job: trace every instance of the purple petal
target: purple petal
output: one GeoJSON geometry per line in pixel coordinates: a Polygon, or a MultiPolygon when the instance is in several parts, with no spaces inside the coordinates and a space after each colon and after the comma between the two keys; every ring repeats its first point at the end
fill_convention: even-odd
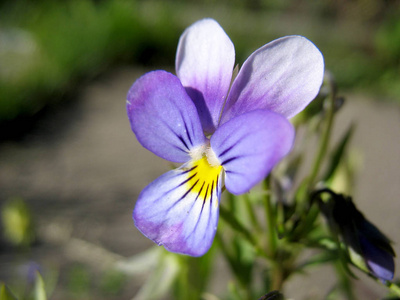
{"type": "Polygon", "coordinates": [[[176,58],[176,71],[179,78],[197,107],[204,131],[212,134],[215,130],[219,120],[221,110],[227,95],[231,80],[235,57],[234,47],[231,41],[224,31],[216,21],[211,19],[204,19],[195,23],[186,29],[180,38],[176,58]]]}
{"type": "Polygon", "coordinates": [[[211,246],[217,228],[220,196],[221,192],[221,166],[211,177],[201,171],[201,165],[197,162],[189,162],[180,168],[166,173],[147,186],[139,196],[133,214],[136,227],[147,237],[159,245],[163,245],[168,251],[195,256],[200,256],[206,253],[211,246]]]}
{"type": "Polygon", "coordinates": [[[239,116],[222,125],[211,138],[210,145],[225,171],[225,184],[227,189],[234,194],[240,194],[246,192],[263,179],[271,170],[290,150],[294,141],[294,129],[288,120],[281,115],[265,110],[256,110],[239,116]]]}
{"type": "Polygon", "coordinates": [[[165,71],[154,71],[146,74],[141,77],[133,84],[128,93],[127,100],[127,110],[132,129],[141,145],[159,156],[170,161],[177,162],[185,162],[190,159],[189,150],[204,143],[205,139],[197,112],[193,103],[177,77],[165,71]]]}
{"type": "Polygon", "coordinates": [[[395,266],[394,263],[394,259],[392,255],[388,252],[378,247],[371,243],[368,239],[363,236],[360,236],[360,244],[363,252],[363,256],[369,269],[373,275],[383,281],[389,281],[393,279],[395,266]]]}
{"type": "Polygon", "coordinates": [[[301,36],[288,36],[273,41],[267,44],[256,51],[246,60],[232,86],[222,117],[222,124],[237,115],[257,109],[267,109],[278,113],[290,118],[298,113],[306,107],[315,97],[318,93],[323,80],[324,66],[323,56],[313,43],[301,36]]]}

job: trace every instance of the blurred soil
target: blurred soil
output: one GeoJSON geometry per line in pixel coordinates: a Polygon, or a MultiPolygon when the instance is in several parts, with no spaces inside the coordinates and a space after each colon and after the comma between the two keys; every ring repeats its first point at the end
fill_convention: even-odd
{"type": "MultiPolygon", "coordinates": [[[[38,229],[38,241],[31,251],[16,250],[4,243],[0,244],[0,279],[9,282],[21,274],[24,265],[30,261],[36,261],[45,269],[55,269],[59,271],[58,283],[53,299],[68,299],[62,286],[68,285],[68,273],[72,264],[81,263],[89,266],[91,274],[95,277],[121,257],[129,257],[148,248],[152,243],[141,235],[133,225],[131,214],[135,200],[142,188],[169,168],[168,163],[142,148],[131,131],[125,109],[125,97],[130,86],[145,70],[129,68],[117,70],[99,79],[80,93],[76,99],[51,111],[25,136],[17,141],[7,141],[0,144],[0,199],[1,203],[13,197],[22,197],[33,211],[38,229]]],[[[355,189],[354,198],[359,208],[393,240],[396,252],[400,254],[400,218],[397,214],[400,210],[400,110],[398,106],[359,95],[345,95],[348,100],[336,120],[335,131],[339,137],[353,121],[357,125],[352,146],[358,150],[358,156],[363,163],[355,189]]],[[[295,279],[287,285],[287,295],[295,299],[303,299],[308,296],[318,300],[322,292],[328,290],[333,280],[331,269],[322,268],[318,271],[310,271],[311,278],[295,279]]],[[[116,296],[93,295],[93,299],[130,299],[143,282],[143,278],[129,278],[122,291],[116,296]]],[[[357,285],[363,299],[375,299],[384,295],[382,289],[376,288],[369,278],[357,273],[362,279],[357,285]]],[[[213,282],[212,289],[218,292],[224,291],[224,285],[213,282]]],[[[224,281],[224,270],[220,269],[220,280],[224,281]]]]}

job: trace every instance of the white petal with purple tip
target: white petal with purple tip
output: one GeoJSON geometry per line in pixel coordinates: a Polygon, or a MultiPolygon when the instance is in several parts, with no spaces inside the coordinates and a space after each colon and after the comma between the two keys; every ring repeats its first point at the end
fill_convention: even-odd
{"type": "Polygon", "coordinates": [[[219,120],[221,109],[226,98],[231,80],[235,59],[235,53],[233,44],[222,28],[215,20],[209,19],[204,19],[195,23],[186,29],[180,38],[176,58],[176,71],[179,78],[194,102],[198,110],[203,128],[205,132],[210,133],[214,132],[219,120]]]}
{"type": "Polygon", "coordinates": [[[257,109],[267,109],[278,113],[288,118],[291,118],[302,110],[315,98],[318,93],[323,80],[324,68],[324,61],[321,53],[312,42],[305,38],[300,36],[288,36],[273,41],[267,44],[256,51],[246,60],[241,69],[232,86],[222,117],[222,124],[237,115],[257,109]]]}

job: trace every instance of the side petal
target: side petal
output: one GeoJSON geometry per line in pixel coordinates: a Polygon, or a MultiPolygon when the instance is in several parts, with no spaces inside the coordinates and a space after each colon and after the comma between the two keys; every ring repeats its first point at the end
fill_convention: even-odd
{"type": "Polygon", "coordinates": [[[141,145],[159,156],[167,160],[175,162],[185,162],[190,159],[189,150],[204,143],[205,139],[196,109],[190,98],[177,77],[170,73],[163,71],[154,71],[146,74],[141,77],[133,84],[128,93],[127,100],[127,109],[128,115],[132,129],[141,145]]]}
{"type": "Polygon", "coordinates": [[[234,45],[224,31],[216,21],[211,19],[204,19],[195,23],[186,29],[180,38],[177,51],[176,60],[176,70],[177,74],[196,106],[198,110],[204,131],[212,134],[215,130],[219,120],[221,110],[227,95],[231,80],[235,57],[234,45]]]}
{"type": "Polygon", "coordinates": [[[133,214],[133,218],[136,226],[144,235],[159,245],[163,245],[168,251],[195,256],[200,256],[206,253],[211,246],[217,228],[220,196],[221,192],[221,168],[206,178],[199,171],[199,164],[189,162],[179,169],[170,171],[161,176],[144,189],[137,200],[133,214]]]}
{"type": "Polygon", "coordinates": [[[256,51],[246,60],[241,69],[232,86],[222,117],[222,124],[237,115],[243,113],[257,109],[267,109],[283,115],[289,119],[305,108],[315,97],[318,93],[323,80],[324,66],[323,56],[313,43],[301,36],[288,36],[273,41],[265,45],[256,51]]]}
{"type": "Polygon", "coordinates": [[[211,147],[225,171],[225,185],[228,191],[234,194],[240,194],[246,192],[263,179],[280,160],[290,151],[294,141],[294,129],[288,120],[281,115],[265,110],[258,110],[240,115],[224,124],[217,130],[210,140],[211,147]]]}

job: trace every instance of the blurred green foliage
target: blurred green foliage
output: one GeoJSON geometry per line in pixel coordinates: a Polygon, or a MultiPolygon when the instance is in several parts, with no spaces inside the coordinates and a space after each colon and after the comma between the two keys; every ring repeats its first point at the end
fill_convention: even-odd
{"type": "Polygon", "coordinates": [[[236,0],[166,1],[112,0],[108,1],[82,0],[57,1],[43,0],[30,1],[21,0],[0,3],[0,123],[21,116],[31,116],[47,105],[59,101],[65,93],[72,90],[84,80],[92,78],[115,64],[130,63],[145,65],[172,65],[178,39],[184,28],[200,18],[209,17],[217,19],[235,43],[238,63],[242,63],[250,53],[270,40],[284,35],[295,34],[305,35],[317,45],[325,56],[326,66],[333,72],[342,88],[354,88],[400,99],[399,71],[400,67],[400,22],[397,17],[400,12],[400,0],[315,1],[273,0],[236,0]]]}
{"type": "Polygon", "coordinates": [[[19,1],[0,8],[0,121],[12,119],[22,114],[33,114],[50,102],[55,102],[66,91],[71,88],[82,79],[94,76],[111,64],[121,61],[150,62],[155,49],[162,49],[166,53],[175,47],[177,40],[177,31],[169,20],[167,11],[158,12],[156,18],[150,18],[138,10],[135,1],[126,1],[122,0],[97,2],[88,0],[73,0],[71,1],[19,1]]]}
{"type": "Polygon", "coordinates": [[[35,229],[32,215],[26,203],[20,198],[13,198],[3,204],[1,208],[1,212],[2,226],[4,231],[3,233],[5,238],[7,242],[14,246],[18,247],[25,248],[29,247],[35,240],[35,229]]]}
{"type": "Polygon", "coordinates": [[[123,288],[127,281],[127,277],[124,273],[114,270],[107,270],[102,276],[100,284],[100,289],[103,295],[116,295],[120,294],[123,288]]]}
{"type": "Polygon", "coordinates": [[[83,265],[79,264],[75,264],[69,269],[68,276],[68,281],[67,285],[69,293],[75,298],[83,297],[84,298],[90,294],[92,283],[90,271],[83,265]]]}
{"type": "Polygon", "coordinates": [[[32,283],[21,281],[19,284],[15,285],[13,290],[16,294],[13,293],[11,288],[0,282],[0,300],[47,300],[47,296],[46,285],[39,271],[35,271],[33,275],[34,278],[32,283]]]}
{"type": "Polygon", "coordinates": [[[8,288],[4,283],[0,283],[0,300],[15,300],[17,299],[8,288]]]}

